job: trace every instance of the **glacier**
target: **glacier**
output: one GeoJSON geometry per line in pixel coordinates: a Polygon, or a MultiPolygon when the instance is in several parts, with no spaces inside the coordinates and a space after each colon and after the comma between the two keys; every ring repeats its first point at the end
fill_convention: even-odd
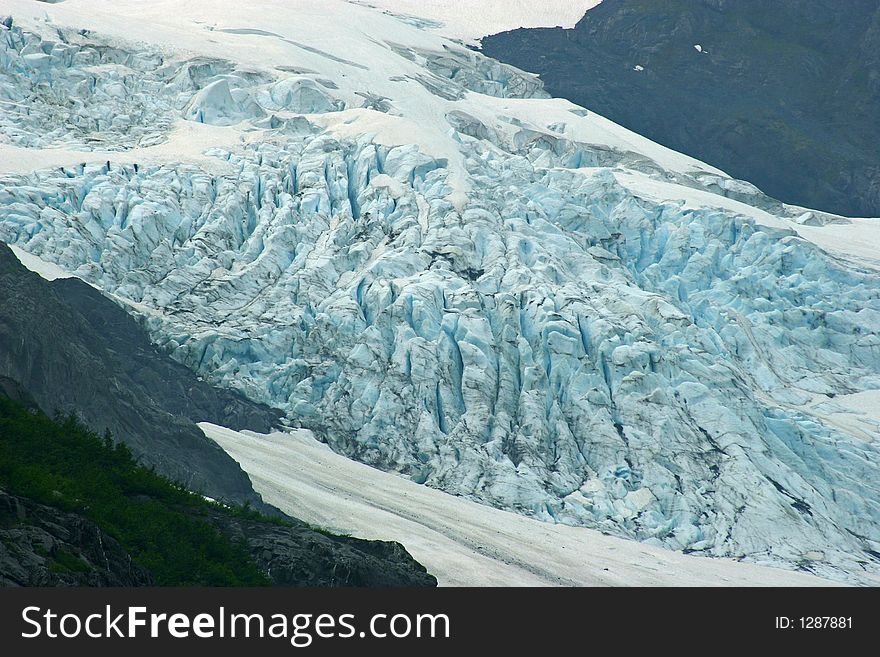
{"type": "Polygon", "coordinates": [[[550,522],[587,527],[676,550],[799,569],[840,580],[863,582],[880,572],[880,421],[863,433],[829,420],[837,398],[880,389],[880,267],[820,247],[800,230],[833,231],[850,220],[783,205],[747,184],[640,138],[581,108],[545,96],[539,80],[412,25],[349,3],[324,3],[355,25],[336,44],[313,35],[321,13],[258,19],[233,13],[226,27],[195,25],[187,49],[173,49],[153,35],[116,34],[96,8],[93,30],[71,12],[92,2],[75,0],[51,6],[51,21],[12,0],[18,11],[0,32],[0,239],[92,283],[141,318],[157,346],[207,379],[283,410],[291,426],[307,428],[340,454],[441,490],[550,522]],[[155,150],[174,141],[182,126],[228,135],[196,157],[155,150]],[[16,148],[56,154],[57,163],[32,170],[3,170],[4,153],[16,148]],[[376,63],[358,50],[364,40],[384,58],[376,63]],[[272,66],[255,66],[271,42],[272,66]]]}

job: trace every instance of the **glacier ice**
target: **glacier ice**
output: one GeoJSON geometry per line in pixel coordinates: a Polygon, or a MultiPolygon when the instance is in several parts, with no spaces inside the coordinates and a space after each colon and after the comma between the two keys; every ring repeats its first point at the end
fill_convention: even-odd
{"type": "MultiPolygon", "coordinates": [[[[396,46],[396,54],[424,67],[415,82],[456,107],[441,116],[458,147],[471,191],[465,208],[451,202],[450,162],[412,144],[383,145],[370,134],[338,136],[310,116],[346,110],[344,97],[309,74],[253,72],[221,60],[198,58],[180,61],[62,33],[53,41],[11,28],[0,37],[0,131],[5,140],[21,146],[124,150],[160,143],[177,119],[260,130],[260,139],[210,153],[230,171],[224,175],[189,163],[81,163],[0,177],[0,239],[72,271],[139,312],[157,345],[208,379],[285,410],[293,424],[308,428],[338,452],[444,490],[550,521],[588,526],[676,549],[796,567],[839,578],[880,569],[880,450],[877,442],[856,438],[811,412],[807,401],[880,388],[880,272],[834,257],[797,235],[787,209],[750,186],[709,173],[671,172],[644,154],[581,142],[511,114],[507,125],[491,124],[475,109],[480,96],[541,98],[540,84],[464,52],[432,54],[396,46]],[[745,201],[778,217],[772,226],[747,213],[652,198],[621,182],[620,171],[745,201]]],[[[395,99],[364,96],[366,112],[394,114],[395,99]]]]}

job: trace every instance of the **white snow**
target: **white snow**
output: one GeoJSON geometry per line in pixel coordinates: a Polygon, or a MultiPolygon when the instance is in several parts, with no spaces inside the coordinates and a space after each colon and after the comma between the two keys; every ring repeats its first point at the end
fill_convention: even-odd
{"type": "Polygon", "coordinates": [[[880,443],[880,390],[869,390],[862,392],[836,396],[832,398],[825,395],[817,395],[815,399],[806,410],[823,421],[838,427],[842,430],[867,442],[880,443]]]}
{"type": "Polygon", "coordinates": [[[612,537],[590,529],[545,523],[450,495],[352,461],[336,454],[304,430],[266,435],[236,431],[202,422],[200,428],[242,465],[264,500],[311,524],[366,539],[398,541],[445,586],[828,586],[831,582],[808,575],[724,559],[712,559],[678,553],[612,537]]]}
{"type": "MultiPolygon", "coordinates": [[[[339,0],[299,0],[294,7],[282,0],[262,0],[259,5],[233,0],[195,0],[182,4],[174,0],[138,1],[67,0],[62,4],[47,5],[29,0],[6,0],[4,11],[13,15],[17,23],[51,36],[55,26],[86,28],[124,43],[149,43],[171,53],[228,59],[250,68],[275,72],[294,61],[298,70],[311,71],[310,77],[327,77],[340,86],[336,94],[354,108],[364,100],[357,94],[367,92],[391,99],[396,110],[391,115],[374,112],[362,129],[376,131],[385,143],[415,143],[426,151],[449,160],[451,181],[458,203],[469,190],[459,150],[450,135],[445,115],[450,109],[479,110],[484,101],[517,100],[483,98],[473,101],[445,101],[411,80],[414,74],[424,75],[423,67],[396,54],[389,45],[423,51],[465,50],[441,37],[371,9],[339,0]],[[403,129],[393,115],[403,115],[409,127],[403,129]]],[[[502,102],[499,112],[520,116],[541,129],[556,119],[542,117],[563,114],[574,136],[613,148],[630,146],[671,170],[718,170],[652,142],[591,112],[583,118],[570,114],[575,105],[562,100],[531,104],[526,100],[506,108],[502,102]]],[[[595,3],[550,2],[543,10],[543,3],[522,2],[511,15],[514,24],[538,11],[537,25],[559,10],[559,22],[570,23],[595,3]]],[[[189,160],[202,142],[196,134],[191,139],[180,138],[163,151],[182,150],[189,160]]],[[[509,15],[507,3],[495,3],[476,11],[463,11],[464,16],[487,12],[491,16],[509,15]]],[[[324,123],[345,122],[348,117],[324,115],[324,123]]],[[[452,15],[456,15],[455,3],[437,3],[452,15]]],[[[500,116],[488,117],[495,125],[500,116]]],[[[229,140],[219,137],[218,146],[229,140]]]]}
{"type": "Polygon", "coordinates": [[[838,396],[834,398],[835,402],[851,409],[870,418],[875,421],[880,422],[880,390],[872,390],[848,395],[838,396]]]}
{"type": "Polygon", "coordinates": [[[776,228],[789,229],[794,228],[793,223],[755,206],[705,190],[688,187],[637,172],[616,170],[613,175],[619,182],[638,197],[665,204],[678,203],[683,210],[721,208],[736,214],[748,217],[763,225],[776,228]]]}
{"type": "Polygon", "coordinates": [[[844,222],[830,224],[823,226],[812,226],[798,225],[793,227],[800,236],[816,244],[828,252],[845,259],[850,260],[863,266],[869,266],[876,269],[880,269],[880,218],[875,219],[865,218],[852,218],[844,222]]]}
{"type": "Polygon", "coordinates": [[[75,276],[55,264],[33,255],[14,245],[9,245],[13,253],[25,268],[39,275],[46,280],[51,281],[66,278],[72,278],[75,276]]]}
{"type": "Polygon", "coordinates": [[[122,152],[98,149],[86,151],[60,147],[42,148],[27,148],[0,141],[0,173],[24,173],[39,169],[57,168],[81,163],[97,164],[112,160],[116,164],[160,164],[172,160],[196,164],[208,171],[219,174],[230,173],[229,165],[216,157],[204,154],[211,148],[233,148],[259,136],[235,128],[215,126],[178,119],[172,126],[165,141],[156,145],[133,148],[122,152]]]}
{"type": "Polygon", "coordinates": [[[467,42],[475,42],[484,36],[518,28],[557,27],[571,28],[582,18],[587,11],[599,4],[602,0],[355,0],[357,4],[373,7],[399,15],[418,17],[435,23],[426,26],[447,37],[460,39],[467,42]]]}

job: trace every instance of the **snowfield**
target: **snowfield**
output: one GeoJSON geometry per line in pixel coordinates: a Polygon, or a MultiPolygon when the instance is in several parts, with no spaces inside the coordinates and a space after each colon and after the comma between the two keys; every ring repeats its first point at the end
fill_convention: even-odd
{"type": "Polygon", "coordinates": [[[336,452],[420,484],[549,523],[588,527],[662,548],[798,569],[841,581],[866,583],[880,571],[880,439],[874,401],[880,385],[880,236],[877,219],[852,220],[784,205],[725,173],[655,144],[569,102],[548,98],[539,80],[445,38],[432,25],[340,0],[211,0],[138,2],[4,0],[0,37],[0,239],[103,290],[142,318],[156,344],[205,378],[282,409],[292,425],[309,429],[336,452]]]}
{"type": "Polygon", "coordinates": [[[203,422],[200,428],[240,462],[265,500],[290,514],[321,527],[367,539],[398,541],[437,578],[441,586],[829,586],[833,583],[813,576],[727,560],[690,556],[605,535],[594,530],[545,523],[444,493],[350,460],[336,454],[305,430],[267,435],[235,431],[203,422]]]}

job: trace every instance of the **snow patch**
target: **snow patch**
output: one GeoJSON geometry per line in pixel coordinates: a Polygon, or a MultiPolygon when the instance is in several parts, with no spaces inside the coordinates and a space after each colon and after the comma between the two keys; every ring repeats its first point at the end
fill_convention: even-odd
{"type": "Polygon", "coordinates": [[[53,263],[41,259],[14,245],[8,245],[14,254],[25,268],[39,275],[47,281],[53,281],[59,279],[74,278],[74,275],[53,263]]]}

